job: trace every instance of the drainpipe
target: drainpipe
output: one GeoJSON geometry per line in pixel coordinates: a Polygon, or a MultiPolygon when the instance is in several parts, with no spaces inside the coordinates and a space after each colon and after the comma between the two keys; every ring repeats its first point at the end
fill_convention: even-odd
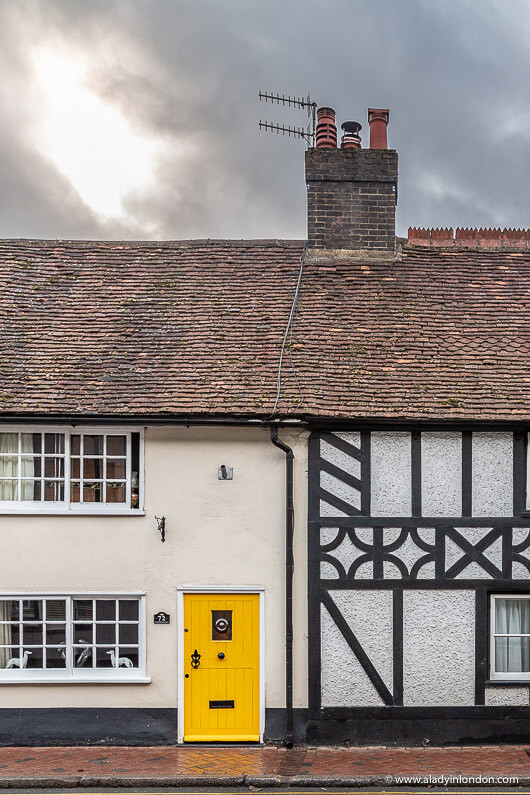
{"type": "Polygon", "coordinates": [[[284,451],[286,455],[286,518],[285,522],[286,536],[285,582],[286,598],[286,611],[285,615],[286,623],[285,637],[286,655],[285,659],[286,681],[286,731],[283,743],[286,747],[292,747],[294,741],[293,722],[293,584],[294,562],[293,546],[294,524],[293,478],[294,464],[294,454],[292,449],[278,438],[278,427],[270,427],[270,434],[271,442],[277,447],[284,451]]]}

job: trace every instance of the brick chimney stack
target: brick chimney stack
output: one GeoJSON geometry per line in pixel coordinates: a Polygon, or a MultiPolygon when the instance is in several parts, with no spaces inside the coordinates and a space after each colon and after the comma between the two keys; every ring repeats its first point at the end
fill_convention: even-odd
{"type": "MultiPolygon", "coordinates": [[[[388,109],[371,109],[367,112],[370,129],[370,149],[364,149],[347,146],[338,149],[332,142],[333,134],[321,135],[324,146],[319,143],[317,126],[317,147],[307,150],[305,167],[308,199],[308,254],[320,259],[335,255],[339,252],[358,257],[392,258],[396,252],[395,229],[395,210],[397,198],[398,161],[397,151],[387,149],[388,109]]],[[[329,108],[318,110],[318,119],[328,124],[334,121],[329,108]]],[[[353,122],[345,122],[346,133],[354,133],[354,124],[360,131],[360,125],[353,122]]]]}

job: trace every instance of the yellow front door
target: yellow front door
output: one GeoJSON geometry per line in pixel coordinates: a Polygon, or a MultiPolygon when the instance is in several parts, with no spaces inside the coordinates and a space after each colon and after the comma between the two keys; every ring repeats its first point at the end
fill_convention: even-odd
{"type": "Polygon", "coordinates": [[[259,594],[184,594],[184,741],[259,741],[260,694],[259,689],[259,594]]]}

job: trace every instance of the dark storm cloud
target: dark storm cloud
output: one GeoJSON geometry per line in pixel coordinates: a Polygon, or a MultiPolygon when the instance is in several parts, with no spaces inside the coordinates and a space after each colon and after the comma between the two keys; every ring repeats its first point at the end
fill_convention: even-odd
{"type": "Polygon", "coordinates": [[[391,107],[389,141],[400,153],[399,233],[405,233],[407,225],[496,225],[527,226],[530,222],[527,176],[530,159],[530,105],[527,88],[530,59],[530,4],[524,0],[159,0],[0,0],[0,46],[4,87],[2,102],[15,104],[0,120],[0,166],[3,184],[0,211],[1,236],[98,237],[144,236],[147,230],[159,237],[304,237],[305,231],[304,144],[257,131],[259,117],[304,124],[304,114],[257,103],[258,88],[305,95],[309,89],[318,103],[335,106],[339,120],[361,120],[365,146],[368,139],[366,107],[391,107]],[[27,56],[29,42],[64,43],[94,55],[88,84],[105,101],[119,108],[136,131],[159,142],[156,189],[138,189],[125,201],[131,223],[106,223],[87,208],[61,175],[40,156],[23,132],[31,112],[23,101],[29,78],[27,56]]]}

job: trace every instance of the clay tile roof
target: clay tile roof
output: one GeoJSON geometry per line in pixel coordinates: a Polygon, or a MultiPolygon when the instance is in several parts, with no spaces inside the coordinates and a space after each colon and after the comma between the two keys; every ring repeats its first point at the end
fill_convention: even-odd
{"type": "MultiPolygon", "coordinates": [[[[212,415],[269,416],[274,403],[280,347],[297,280],[303,243],[298,241],[183,241],[166,243],[42,241],[0,241],[0,415],[95,415],[145,417],[156,415],[212,415]]],[[[284,361],[280,413],[303,417],[530,420],[530,249],[436,247],[406,244],[401,262],[306,262],[293,334],[292,355],[303,397],[302,405],[287,351],[284,361]]]]}

